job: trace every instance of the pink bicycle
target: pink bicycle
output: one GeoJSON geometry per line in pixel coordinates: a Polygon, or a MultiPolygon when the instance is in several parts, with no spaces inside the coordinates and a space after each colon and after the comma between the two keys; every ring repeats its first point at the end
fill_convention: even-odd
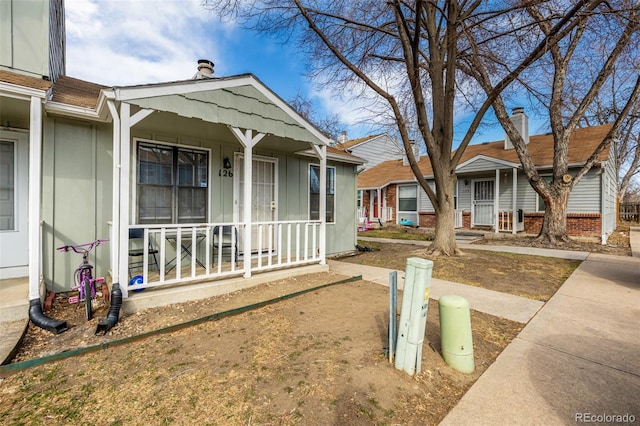
{"type": "Polygon", "coordinates": [[[77,245],[68,245],[57,248],[58,250],[66,252],[70,250],[82,255],[82,262],[76,270],[74,274],[74,278],[75,286],[71,289],[79,291],[78,300],[70,298],[70,303],[76,303],[80,301],[84,301],[87,321],[92,320],[92,301],[96,296],[96,285],[105,282],[105,278],[101,277],[93,278],[93,267],[88,260],[88,254],[95,248],[109,240],[105,239],[99,239],[89,243],[77,245]]]}

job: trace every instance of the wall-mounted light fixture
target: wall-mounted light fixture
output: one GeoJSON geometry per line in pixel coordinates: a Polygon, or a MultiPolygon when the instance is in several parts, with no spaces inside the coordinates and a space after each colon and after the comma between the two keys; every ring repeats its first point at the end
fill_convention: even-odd
{"type": "Polygon", "coordinates": [[[465,186],[469,185],[469,181],[470,180],[466,179],[464,181],[465,186]]]}
{"type": "Polygon", "coordinates": [[[232,166],[229,158],[228,157],[224,157],[223,162],[223,168],[226,169],[231,169],[232,166]]]}

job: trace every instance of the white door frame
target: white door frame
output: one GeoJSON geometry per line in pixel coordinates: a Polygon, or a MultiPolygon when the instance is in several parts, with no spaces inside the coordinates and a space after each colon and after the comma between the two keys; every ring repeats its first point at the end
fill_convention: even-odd
{"type": "Polygon", "coordinates": [[[497,194],[496,193],[496,179],[493,177],[489,178],[480,178],[471,180],[471,206],[472,204],[471,213],[471,225],[490,226],[495,226],[495,202],[497,194]],[[485,205],[490,206],[492,211],[490,222],[486,223],[476,223],[476,214],[475,183],[480,181],[493,182],[493,198],[490,203],[488,201],[485,205]]]}
{"type": "MultiPolygon", "coordinates": [[[[245,218],[241,218],[240,201],[239,197],[240,193],[240,178],[243,177],[239,171],[241,169],[238,166],[244,162],[244,154],[240,152],[236,152],[234,155],[234,170],[238,170],[238,172],[234,173],[233,184],[233,222],[238,223],[245,218]]],[[[252,156],[252,161],[272,163],[274,172],[273,175],[273,197],[271,209],[271,221],[276,221],[278,212],[278,158],[255,155],[252,156]]],[[[253,242],[252,247],[257,243],[257,239],[252,239],[253,242]]],[[[243,239],[240,237],[239,245],[242,246],[243,239]]],[[[257,195],[252,191],[253,196],[257,195]]],[[[267,240],[263,238],[265,243],[267,240]]],[[[242,170],[244,172],[244,167],[242,170]]]]}
{"type": "Polygon", "coordinates": [[[0,279],[20,277],[25,277],[29,275],[29,246],[28,212],[29,208],[29,154],[28,137],[27,133],[4,130],[0,130],[0,140],[13,143],[14,149],[13,177],[14,189],[13,195],[14,199],[14,225],[12,230],[0,231],[0,270],[0,279]]]}

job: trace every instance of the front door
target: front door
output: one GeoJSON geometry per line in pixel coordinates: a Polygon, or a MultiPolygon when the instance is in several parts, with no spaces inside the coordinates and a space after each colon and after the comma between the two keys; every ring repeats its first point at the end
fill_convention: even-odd
{"type": "MultiPolygon", "coordinates": [[[[277,158],[253,156],[252,161],[252,198],[251,203],[252,219],[252,223],[261,222],[272,222],[276,220],[277,195],[277,158]]],[[[237,172],[235,175],[235,191],[236,197],[234,217],[238,218],[239,223],[244,221],[244,155],[237,153],[235,159],[235,169],[237,172]]],[[[262,245],[258,248],[258,226],[252,225],[252,252],[268,250],[269,238],[269,226],[262,226],[262,245]]],[[[242,251],[243,236],[240,236],[239,246],[242,251]]]]}
{"type": "Polygon", "coordinates": [[[27,134],[0,130],[0,254],[0,279],[24,276],[28,276],[28,149],[27,134]]]}
{"type": "Polygon", "coordinates": [[[472,196],[473,204],[473,215],[472,219],[473,225],[490,226],[495,226],[494,213],[494,199],[495,195],[493,179],[489,179],[485,180],[473,180],[473,192],[472,196]]]}

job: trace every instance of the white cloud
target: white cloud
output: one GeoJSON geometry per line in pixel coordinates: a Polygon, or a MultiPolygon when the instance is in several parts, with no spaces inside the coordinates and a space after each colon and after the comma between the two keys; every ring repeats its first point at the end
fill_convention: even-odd
{"type": "Polygon", "coordinates": [[[108,85],[126,85],[188,79],[196,72],[197,59],[217,57],[217,47],[212,43],[212,24],[214,20],[202,6],[200,0],[166,0],[161,2],[150,0],[118,1],[78,0],[66,0],[67,74],[73,77],[108,85]]]}

